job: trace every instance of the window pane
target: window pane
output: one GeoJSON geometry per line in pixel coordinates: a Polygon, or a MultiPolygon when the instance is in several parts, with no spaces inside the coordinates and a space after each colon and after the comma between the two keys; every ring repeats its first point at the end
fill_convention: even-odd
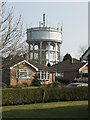
{"type": "Polygon", "coordinates": [[[41,79],[44,79],[43,74],[41,74],[41,79]]]}
{"type": "Polygon", "coordinates": [[[27,70],[27,77],[31,77],[29,76],[31,75],[30,70],[27,70]]]}
{"type": "Polygon", "coordinates": [[[25,77],[27,77],[27,72],[19,72],[19,74],[20,78],[25,77]]]}
{"type": "Polygon", "coordinates": [[[64,73],[62,72],[58,72],[57,71],[56,76],[60,77],[64,77],[64,73]]]}
{"type": "Polygon", "coordinates": [[[30,70],[20,69],[18,70],[16,70],[16,78],[30,78],[30,70]]]}
{"type": "Polygon", "coordinates": [[[49,80],[49,72],[45,71],[40,71],[40,80],[49,80]]]}
{"type": "Polygon", "coordinates": [[[46,79],[49,80],[49,72],[46,72],[46,79]]]}
{"type": "Polygon", "coordinates": [[[49,72],[48,74],[48,80],[49,78],[49,72]]]}
{"type": "Polygon", "coordinates": [[[41,71],[41,79],[45,79],[43,77],[43,71],[41,71]]]}
{"type": "Polygon", "coordinates": [[[46,75],[47,77],[47,72],[45,72],[45,81],[47,78],[46,75]]]}

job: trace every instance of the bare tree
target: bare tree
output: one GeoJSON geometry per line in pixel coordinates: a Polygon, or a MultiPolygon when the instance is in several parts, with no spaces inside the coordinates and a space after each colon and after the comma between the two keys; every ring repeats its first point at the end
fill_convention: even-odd
{"type": "Polygon", "coordinates": [[[83,55],[87,48],[87,45],[84,45],[80,46],[80,47],[78,51],[78,54],[79,58],[83,55]]]}
{"type": "Polygon", "coordinates": [[[2,47],[0,48],[0,52],[2,52],[2,54],[6,56],[11,54],[15,54],[14,55],[21,52],[23,48],[24,47],[22,47],[24,43],[25,45],[25,40],[23,43],[22,41],[25,34],[25,31],[23,31],[23,25],[22,18],[21,14],[17,19],[15,19],[16,17],[14,15],[14,10],[13,6],[10,10],[6,10],[6,3],[4,2],[2,2],[2,7],[1,5],[2,9],[2,20],[1,25],[2,39],[1,38],[2,47]]]}

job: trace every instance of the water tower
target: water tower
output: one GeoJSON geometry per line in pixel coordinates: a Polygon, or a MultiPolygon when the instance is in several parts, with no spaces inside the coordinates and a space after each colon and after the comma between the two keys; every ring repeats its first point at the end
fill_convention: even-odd
{"type": "Polygon", "coordinates": [[[26,41],[29,45],[29,52],[28,50],[29,59],[37,62],[41,64],[47,65],[49,63],[52,65],[58,63],[60,60],[60,46],[62,42],[62,29],[58,28],[54,28],[45,26],[45,14],[43,14],[43,22],[41,23],[39,23],[39,27],[35,27],[27,29],[27,41],[26,41]]]}

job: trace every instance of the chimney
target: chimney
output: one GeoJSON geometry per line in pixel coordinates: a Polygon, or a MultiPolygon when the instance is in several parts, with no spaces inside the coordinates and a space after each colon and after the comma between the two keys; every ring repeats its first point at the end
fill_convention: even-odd
{"type": "Polygon", "coordinates": [[[74,63],[74,59],[72,57],[72,63],[74,63]]]}
{"type": "Polygon", "coordinates": [[[83,63],[83,59],[84,58],[80,57],[80,62],[83,63]]]}
{"type": "Polygon", "coordinates": [[[71,64],[74,63],[74,59],[72,58],[70,58],[70,62],[71,64]]]}
{"type": "Polygon", "coordinates": [[[52,65],[48,62],[47,66],[50,67],[52,65]]]}
{"type": "Polygon", "coordinates": [[[24,60],[28,61],[28,57],[26,52],[23,56],[24,58],[24,60]]]}

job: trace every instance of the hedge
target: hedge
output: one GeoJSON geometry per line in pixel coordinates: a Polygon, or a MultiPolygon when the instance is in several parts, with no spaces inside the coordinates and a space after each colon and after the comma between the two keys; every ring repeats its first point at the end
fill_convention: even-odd
{"type": "MultiPolygon", "coordinates": [[[[15,88],[11,89],[7,88],[9,89],[2,90],[2,105],[10,105],[25,104],[38,103],[43,102],[43,89],[41,88],[31,89],[25,88],[27,89],[15,88]]],[[[73,100],[71,101],[80,100],[88,100],[88,87],[66,87],[58,88],[60,87],[56,88],[58,87],[54,88],[45,88],[45,93],[44,102],[51,102],[64,101],[68,101],[73,100]]]]}
{"type": "Polygon", "coordinates": [[[42,102],[42,90],[38,88],[36,89],[27,89],[29,88],[25,89],[17,88],[9,89],[8,87],[8,90],[2,90],[2,105],[9,105],[24,104],[28,104],[33,103],[42,102]]]}
{"type": "Polygon", "coordinates": [[[88,100],[88,87],[63,87],[61,88],[51,88],[45,89],[45,97],[44,101],[47,102],[62,101],[69,101],[84,100],[88,100]]]}

